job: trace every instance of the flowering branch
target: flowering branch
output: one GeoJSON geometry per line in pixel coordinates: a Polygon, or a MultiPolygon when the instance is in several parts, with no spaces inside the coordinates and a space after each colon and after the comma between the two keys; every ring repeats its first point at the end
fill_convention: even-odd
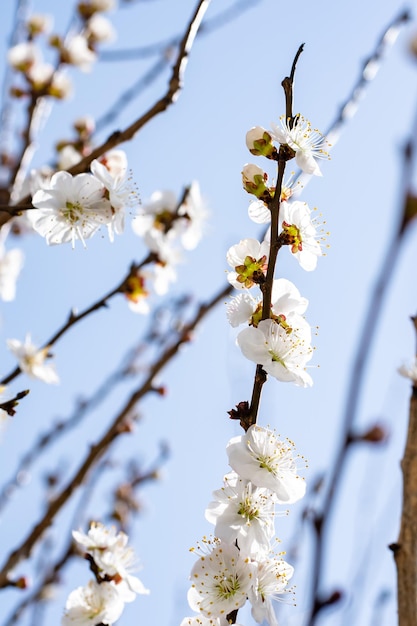
{"type": "MultiPolygon", "coordinates": [[[[270,319],[271,315],[271,304],[272,290],[278,253],[282,243],[279,238],[279,217],[281,198],[282,186],[288,152],[282,145],[277,156],[278,162],[278,172],[274,195],[271,201],[268,205],[271,215],[271,238],[268,265],[265,282],[261,286],[263,296],[262,311],[262,320],[270,319]]],[[[245,417],[241,422],[242,427],[246,430],[252,425],[256,423],[262,389],[263,385],[267,380],[267,376],[260,364],[257,364],[256,369],[252,394],[249,410],[245,417]]],[[[285,94],[286,114],[286,118],[292,127],[293,121],[292,103],[293,101],[293,87],[296,65],[299,58],[303,50],[304,44],[301,44],[293,60],[290,76],[283,78],[282,85],[285,94]]]]}

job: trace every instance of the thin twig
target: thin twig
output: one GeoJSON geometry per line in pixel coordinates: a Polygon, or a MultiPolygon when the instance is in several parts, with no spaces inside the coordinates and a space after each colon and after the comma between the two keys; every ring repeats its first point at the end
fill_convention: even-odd
{"type": "MultiPolygon", "coordinates": [[[[150,253],[139,265],[133,263],[129,271],[118,286],[113,289],[104,296],[80,313],[71,312],[66,322],[53,334],[49,340],[45,342],[41,349],[47,348],[53,345],[73,326],[92,313],[102,308],[107,306],[108,301],[115,295],[124,292],[130,278],[143,266],[151,262],[155,257],[154,253],[150,253]]],[[[21,369],[18,365],[14,370],[0,381],[0,385],[7,385],[21,373],[21,369]]]]}

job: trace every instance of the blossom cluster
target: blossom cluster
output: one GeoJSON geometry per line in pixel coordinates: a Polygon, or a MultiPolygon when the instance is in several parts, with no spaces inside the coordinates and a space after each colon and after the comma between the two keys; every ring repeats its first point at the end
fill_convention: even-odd
{"type": "Polygon", "coordinates": [[[15,86],[12,90],[12,94],[18,98],[29,94],[33,97],[50,96],[59,99],[67,98],[71,94],[72,88],[71,82],[64,70],[64,66],[73,66],[78,68],[82,71],[89,71],[97,58],[96,48],[97,44],[109,41],[115,38],[115,32],[111,23],[102,13],[112,9],[115,5],[115,0],[92,0],[88,2],[80,2],[77,7],[81,25],[79,32],[71,34],[64,39],[55,34],[51,35],[48,42],[50,47],[58,51],[58,62],[54,64],[44,61],[40,45],[37,41],[41,35],[46,35],[52,28],[52,17],[48,15],[33,14],[26,23],[26,40],[10,48],[8,52],[8,61],[11,67],[23,76],[23,86],[15,86]]]}
{"type": "Polygon", "coordinates": [[[91,579],[86,586],[77,588],[71,592],[67,600],[61,626],[93,626],[101,623],[108,625],[112,624],[121,616],[125,604],[134,601],[137,595],[145,595],[149,593],[140,580],[130,573],[136,564],[136,558],[132,548],[127,545],[128,537],[124,532],[116,532],[114,527],[107,529],[102,523],[92,522],[87,534],[80,531],[73,531],[73,538],[84,552],[95,575],[95,579],[91,579]]]}
{"type": "MultiPolygon", "coordinates": [[[[258,298],[252,296],[251,288],[258,286],[263,292],[268,270],[271,243],[280,248],[287,245],[302,268],[310,272],[316,268],[318,257],[322,255],[321,241],[307,203],[290,199],[296,189],[290,180],[281,185],[278,212],[278,233],[272,233],[268,230],[263,241],[247,238],[232,246],[227,253],[227,262],[232,269],[228,274],[228,280],[234,287],[242,292],[227,305],[227,316],[232,326],[249,325],[237,336],[237,343],[245,357],[262,366],[266,372],[281,381],[294,383],[299,386],[312,386],[312,379],[305,369],[313,354],[311,343],[311,329],[303,316],[308,304],[293,283],[282,278],[273,281],[271,311],[263,311],[263,296],[258,298]]],[[[290,125],[289,120],[281,119],[281,126],[273,125],[273,131],[268,131],[261,127],[254,127],[246,134],[246,145],[252,154],[275,160],[286,160],[295,157],[297,163],[307,174],[322,175],[316,159],[328,157],[323,148],[325,141],[306,119],[298,114],[290,125]],[[279,149],[274,145],[274,141],[279,142],[279,149]]],[[[267,173],[254,164],[248,164],[243,167],[242,175],[244,190],[258,198],[249,206],[249,216],[256,223],[269,223],[271,219],[271,208],[275,195],[275,187],[269,186],[267,173]]]]}
{"type": "Polygon", "coordinates": [[[189,606],[199,614],[198,618],[185,618],[181,626],[195,623],[220,625],[227,624],[227,616],[244,605],[248,599],[251,604],[253,617],[259,624],[265,620],[272,626],[277,624],[272,601],[291,592],[287,585],[293,574],[293,567],[282,558],[282,554],[274,554],[272,547],[275,537],[276,506],[295,502],[305,495],[305,481],[298,473],[293,443],[279,439],[273,431],[253,424],[244,435],[232,438],[226,448],[232,472],[225,476],[223,487],[213,493],[214,499],[206,510],[206,519],[214,525],[214,540],[204,540],[204,549],[200,549],[200,557],[193,567],[190,576],[192,583],[188,596],[189,606]]]}
{"type": "MultiPolygon", "coordinates": [[[[278,625],[272,601],[291,591],[287,585],[293,574],[293,567],[282,558],[283,554],[274,554],[276,506],[295,503],[305,495],[305,482],[298,472],[293,442],[282,440],[272,431],[256,424],[257,414],[253,415],[248,403],[240,403],[230,416],[239,418],[246,434],[231,439],[226,447],[231,471],[225,476],[223,487],[213,493],[214,499],[206,510],[206,519],[215,526],[213,539],[205,538],[198,551],[199,558],[192,568],[188,603],[197,615],[185,618],[180,626],[222,626],[236,622],[238,610],[249,600],[253,619],[260,624],[265,621],[271,626],[278,625]]],[[[308,204],[298,201],[289,201],[296,188],[290,182],[280,183],[279,190],[268,184],[268,175],[256,165],[248,164],[242,169],[243,188],[258,199],[249,207],[249,216],[257,223],[272,223],[263,241],[251,238],[244,239],[227,251],[227,260],[229,265],[228,282],[241,292],[227,305],[227,318],[232,327],[247,326],[237,335],[237,343],[245,357],[253,361],[278,380],[306,387],[313,383],[305,368],[312,356],[311,329],[304,317],[308,302],[290,280],[274,277],[277,250],[287,245],[302,268],[308,271],[314,270],[322,250],[308,204]],[[259,297],[252,296],[252,290],[257,286],[262,290],[259,297]]],[[[246,142],[251,153],[278,161],[279,181],[283,179],[285,162],[293,158],[306,174],[322,175],[315,159],[328,156],[323,148],[325,141],[302,116],[298,115],[274,126],[271,132],[257,126],[247,133],[246,142]]]]}
{"type": "Polygon", "coordinates": [[[192,250],[197,246],[203,234],[204,224],[208,214],[200,190],[199,184],[194,180],[184,191],[180,199],[171,191],[157,191],[152,194],[149,201],[139,206],[137,213],[132,222],[133,231],[142,238],[150,253],[150,262],[146,264],[145,268],[140,268],[135,275],[131,277],[129,287],[125,292],[132,310],[141,313],[147,313],[149,309],[148,299],[149,291],[146,285],[151,281],[155,294],[164,295],[167,291],[171,283],[175,282],[177,277],[176,266],[183,261],[183,250],[192,250]]]}

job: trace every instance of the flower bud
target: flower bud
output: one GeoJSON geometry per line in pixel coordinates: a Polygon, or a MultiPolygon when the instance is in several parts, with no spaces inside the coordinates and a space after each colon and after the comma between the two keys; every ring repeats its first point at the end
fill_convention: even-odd
{"type": "Polygon", "coordinates": [[[95,130],[95,119],[91,116],[86,115],[76,119],[73,124],[74,127],[80,136],[88,136],[92,135],[95,130]]]}
{"type": "Polygon", "coordinates": [[[50,31],[52,26],[52,16],[45,14],[35,14],[29,17],[27,24],[27,28],[28,32],[32,37],[41,34],[45,33],[50,31]]]}
{"type": "Polygon", "coordinates": [[[246,164],[243,169],[242,174],[243,187],[247,192],[256,196],[257,198],[266,199],[270,199],[270,193],[265,183],[267,179],[267,174],[259,167],[253,164],[246,164]]]}
{"type": "Polygon", "coordinates": [[[277,152],[275,147],[272,142],[272,137],[265,129],[257,125],[249,130],[246,135],[246,144],[250,152],[254,155],[262,155],[271,158],[271,156],[277,152]]]}

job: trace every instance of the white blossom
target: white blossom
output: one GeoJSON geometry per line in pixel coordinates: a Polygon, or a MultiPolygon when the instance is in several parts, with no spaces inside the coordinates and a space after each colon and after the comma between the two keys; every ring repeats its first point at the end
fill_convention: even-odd
{"type": "Polygon", "coordinates": [[[101,623],[108,625],[112,625],[122,614],[124,607],[124,602],[114,584],[107,582],[103,582],[99,585],[96,581],[91,580],[86,587],[79,587],[70,593],[65,606],[65,612],[61,622],[62,626],[94,626],[101,623]]]}
{"type": "Polygon", "coordinates": [[[215,525],[214,535],[229,544],[237,544],[242,553],[258,559],[261,554],[267,554],[270,549],[270,542],[274,534],[274,526],[275,504],[274,495],[269,489],[257,487],[245,479],[232,472],[225,477],[223,487],[213,493],[215,500],[209,504],[205,514],[207,520],[215,525]]]}
{"type": "Polygon", "coordinates": [[[248,238],[241,241],[237,244],[229,248],[226,256],[228,264],[232,267],[234,271],[228,273],[227,279],[235,288],[240,289],[249,288],[260,282],[266,274],[269,255],[269,243],[265,241],[261,243],[257,240],[252,238],[248,238]]]}
{"type": "Polygon", "coordinates": [[[262,558],[257,564],[258,568],[257,572],[256,583],[249,591],[249,599],[252,605],[252,615],[256,622],[261,623],[266,620],[270,626],[279,626],[272,603],[273,600],[279,600],[282,595],[288,592],[287,585],[293,574],[294,568],[283,560],[275,558],[273,559],[262,558]]]}
{"type": "Polygon", "coordinates": [[[37,191],[33,196],[32,203],[38,210],[28,211],[28,217],[34,229],[45,238],[49,245],[64,243],[71,241],[73,248],[76,239],[80,239],[85,247],[85,239],[92,237],[100,227],[109,223],[113,217],[110,201],[104,197],[105,189],[101,183],[90,174],[80,174],[74,177],[67,172],[60,171],[52,176],[49,186],[37,191]]]}
{"type": "Polygon", "coordinates": [[[95,178],[103,185],[106,190],[113,214],[111,221],[107,226],[110,240],[114,241],[114,234],[122,234],[124,230],[125,209],[133,204],[136,197],[132,186],[129,180],[126,176],[126,171],[122,171],[118,174],[114,175],[108,170],[106,166],[95,159],[91,164],[90,169],[95,178]]]}
{"type": "Polygon", "coordinates": [[[296,320],[297,327],[288,329],[283,325],[271,319],[261,320],[256,328],[252,326],[241,331],[237,338],[237,343],[245,357],[254,362],[261,365],[266,372],[282,382],[293,382],[298,386],[307,387],[313,384],[311,377],[306,371],[306,366],[313,354],[313,350],[310,344],[311,340],[311,332],[309,324],[299,315],[296,320]]]}
{"type": "Polygon", "coordinates": [[[274,432],[257,425],[252,425],[244,435],[232,438],[226,448],[230,465],[234,471],[257,486],[269,489],[274,492],[279,503],[291,503],[295,502],[304,496],[306,488],[305,482],[297,473],[297,469],[293,453],[293,446],[291,442],[278,439],[274,432]]]}
{"type": "MultiPolygon", "coordinates": [[[[286,320],[288,316],[294,314],[301,315],[306,311],[308,304],[308,300],[300,295],[299,291],[292,282],[283,278],[273,280],[271,299],[271,311],[273,316],[280,319],[280,323],[287,328],[289,326],[297,328],[298,324],[304,325],[298,318],[294,318],[290,321],[286,320]]],[[[232,327],[236,327],[243,323],[249,323],[256,327],[262,316],[262,297],[255,298],[249,293],[244,292],[231,299],[227,306],[227,318],[232,327]]]]}
{"type": "Polygon", "coordinates": [[[7,339],[7,346],[17,359],[21,370],[29,376],[50,384],[55,384],[59,383],[59,378],[55,370],[54,364],[46,361],[49,359],[49,347],[39,349],[32,342],[28,333],[24,342],[14,339],[7,339]]]}
{"type": "Polygon", "coordinates": [[[149,592],[138,578],[134,576],[129,572],[136,566],[136,558],[133,549],[127,545],[128,537],[124,532],[117,532],[114,527],[109,529],[102,524],[93,521],[87,534],[77,531],[73,531],[73,537],[80,545],[84,547],[87,553],[91,555],[101,574],[114,579],[118,586],[119,593],[121,593],[125,602],[129,602],[135,599],[135,594],[148,594],[149,592]]]}
{"type": "Polygon", "coordinates": [[[327,145],[325,140],[318,130],[313,130],[309,121],[301,115],[296,115],[294,121],[292,128],[290,128],[289,123],[285,116],[281,116],[280,121],[280,126],[272,123],[272,129],[271,133],[273,138],[280,143],[289,145],[294,151],[297,164],[305,173],[313,175],[322,176],[320,169],[315,159],[320,158],[329,158],[328,153],[323,149],[327,145]]]}
{"type": "Polygon", "coordinates": [[[208,214],[204,203],[202,199],[198,183],[193,182],[185,194],[184,200],[179,203],[175,194],[170,191],[157,191],[152,194],[150,200],[139,208],[138,213],[132,222],[132,228],[137,235],[144,236],[149,234],[161,241],[162,237],[172,243],[178,239],[184,249],[190,250],[196,247],[202,236],[204,223],[208,214]]]}
{"type": "Polygon", "coordinates": [[[280,212],[280,221],[281,237],[289,246],[292,253],[298,261],[301,267],[307,271],[311,271],[315,269],[317,265],[317,258],[323,254],[318,238],[317,230],[311,218],[311,211],[306,202],[297,201],[292,202],[282,202],[280,212]]]}
{"type": "Polygon", "coordinates": [[[188,593],[188,601],[191,608],[205,616],[211,618],[225,616],[233,610],[238,609],[245,604],[249,590],[254,581],[254,566],[247,557],[243,557],[237,547],[216,540],[211,549],[200,557],[193,567],[190,576],[192,586],[188,593]]]}
{"type": "MultiPolygon", "coordinates": [[[[250,203],[248,210],[249,218],[256,223],[263,224],[269,223],[271,220],[271,213],[267,204],[262,200],[258,199],[250,203]]],[[[282,183],[280,199],[281,203],[287,201],[294,194],[298,187],[302,187],[301,183],[298,181],[294,183],[293,179],[295,174],[293,172],[288,179],[282,183]]]]}

